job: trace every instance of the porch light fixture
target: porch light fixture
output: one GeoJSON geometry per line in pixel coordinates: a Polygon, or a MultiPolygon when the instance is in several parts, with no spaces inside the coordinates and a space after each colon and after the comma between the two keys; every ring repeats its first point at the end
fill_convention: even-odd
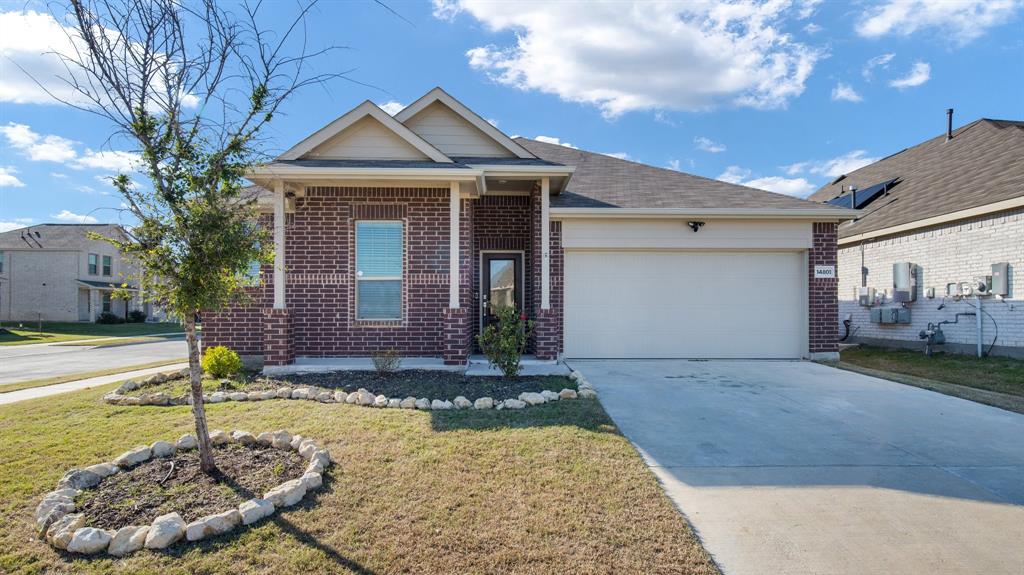
{"type": "Polygon", "coordinates": [[[705,221],[688,221],[687,224],[695,233],[699,231],[699,229],[705,225],[705,221]]]}

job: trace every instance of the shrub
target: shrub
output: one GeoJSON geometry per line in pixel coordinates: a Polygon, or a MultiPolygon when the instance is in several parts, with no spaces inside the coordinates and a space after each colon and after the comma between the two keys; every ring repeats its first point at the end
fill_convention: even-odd
{"type": "Polygon", "coordinates": [[[497,310],[497,322],[487,326],[477,338],[482,351],[488,359],[492,367],[498,367],[506,377],[512,377],[518,375],[521,369],[520,360],[525,350],[527,342],[534,329],[534,322],[527,319],[525,314],[520,315],[514,307],[504,307],[497,310]]]}
{"type": "Polygon", "coordinates": [[[128,321],[132,323],[142,323],[146,321],[147,315],[146,313],[140,310],[131,310],[128,315],[128,321]]]}
{"type": "Polygon", "coordinates": [[[401,358],[396,350],[392,349],[376,351],[370,355],[377,373],[380,376],[392,373],[398,370],[401,364],[401,358]]]}
{"type": "Polygon", "coordinates": [[[202,360],[202,369],[215,378],[222,378],[239,373],[242,368],[242,361],[237,353],[224,346],[217,346],[204,350],[202,360]]]}
{"type": "Polygon", "coordinates": [[[122,317],[109,312],[103,312],[96,318],[95,323],[100,324],[118,324],[125,323],[125,319],[122,317]]]}

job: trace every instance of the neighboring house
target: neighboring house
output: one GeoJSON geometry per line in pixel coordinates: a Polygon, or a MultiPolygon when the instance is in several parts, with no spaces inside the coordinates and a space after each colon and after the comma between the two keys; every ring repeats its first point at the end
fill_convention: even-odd
{"type": "Polygon", "coordinates": [[[127,301],[111,297],[113,290],[125,283],[134,270],[113,245],[104,241],[90,238],[90,232],[111,238],[123,234],[122,227],[112,224],[42,224],[0,233],[0,321],[92,321],[104,311],[124,316],[126,312],[138,307],[138,300],[127,301]]]}
{"type": "Polygon", "coordinates": [[[537,323],[531,351],[539,358],[785,358],[834,357],[837,349],[835,238],[837,223],[852,216],[851,211],[597,154],[505,135],[438,87],[392,117],[367,101],[283,153],[272,163],[253,169],[247,178],[268,190],[262,199],[275,240],[275,264],[264,268],[262,286],[253,289],[250,303],[204,316],[204,345],[226,345],[273,366],[314,358],[362,356],[393,348],[405,356],[437,357],[449,364],[463,364],[475,349],[474,337],[493,318],[494,304],[511,302],[537,323]]]}
{"type": "MultiPolygon", "coordinates": [[[[856,195],[856,207],[864,211],[862,216],[839,226],[839,283],[840,319],[851,317],[851,341],[925,349],[918,335],[931,324],[957,319],[957,313],[974,313],[976,305],[982,305],[981,344],[986,351],[994,344],[991,353],[1024,357],[1024,285],[1020,280],[1024,264],[1024,122],[981,119],[842,176],[810,196],[814,200],[849,206],[856,195]],[[893,302],[893,266],[897,263],[912,263],[916,285],[913,302],[893,302]],[[895,307],[909,310],[909,324],[877,323],[878,314],[895,307]],[[876,291],[876,297],[861,306],[857,291],[863,286],[876,291]],[[978,288],[994,271],[997,294],[978,288]]],[[[942,325],[948,351],[977,353],[978,316],[959,316],[959,323],[942,325]]]]}

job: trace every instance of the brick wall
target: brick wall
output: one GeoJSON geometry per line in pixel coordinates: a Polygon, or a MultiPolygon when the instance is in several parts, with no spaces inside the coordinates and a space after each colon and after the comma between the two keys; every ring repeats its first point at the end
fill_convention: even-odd
{"type": "Polygon", "coordinates": [[[540,359],[555,359],[563,350],[563,307],[562,303],[563,269],[563,251],[561,247],[561,222],[550,221],[549,226],[551,246],[549,252],[550,284],[550,310],[541,310],[542,296],[542,248],[541,219],[542,204],[539,190],[535,190],[531,195],[532,245],[530,270],[526,281],[532,285],[533,316],[536,321],[533,353],[540,359]]]}
{"type": "Polygon", "coordinates": [[[814,354],[835,353],[838,349],[838,329],[836,321],[838,311],[837,292],[838,280],[834,278],[814,278],[814,265],[837,266],[836,244],[837,238],[837,224],[833,223],[815,222],[813,226],[813,242],[808,254],[808,283],[809,353],[814,354]]]}
{"type": "Polygon", "coordinates": [[[473,336],[479,332],[481,303],[480,282],[480,255],[483,250],[494,251],[523,252],[524,275],[526,279],[523,289],[524,302],[529,302],[527,308],[532,311],[531,256],[532,245],[531,236],[531,198],[525,194],[518,196],[484,196],[473,202],[473,216],[474,220],[473,233],[471,300],[469,322],[473,336]]]}
{"type": "MultiPolygon", "coordinates": [[[[992,263],[1007,262],[1011,265],[1011,295],[1002,301],[989,297],[983,299],[983,328],[982,341],[986,347],[992,342],[998,324],[998,339],[994,353],[1024,355],[1024,290],[1014,283],[1015,278],[1024,278],[1024,210],[1019,209],[951,223],[863,242],[864,266],[867,270],[867,285],[881,291],[892,286],[892,263],[908,261],[919,266],[917,301],[908,304],[912,323],[908,325],[874,324],[869,321],[869,308],[858,305],[855,291],[861,284],[861,249],[858,243],[839,249],[839,321],[851,314],[855,340],[923,348],[917,334],[929,323],[950,320],[959,312],[973,312],[973,300],[963,301],[946,300],[944,310],[938,310],[947,283],[969,281],[976,276],[990,275],[992,263]],[[936,299],[925,298],[925,289],[935,287],[936,299]]],[[[943,326],[949,348],[971,353],[976,340],[975,318],[961,318],[960,324],[943,326]]]]}

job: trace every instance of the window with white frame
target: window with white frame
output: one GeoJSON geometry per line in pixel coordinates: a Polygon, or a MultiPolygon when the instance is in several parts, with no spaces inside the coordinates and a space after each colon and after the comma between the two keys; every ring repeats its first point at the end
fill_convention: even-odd
{"type": "Polygon", "coordinates": [[[88,256],[88,275],[98,275],[98,255],[90,253],[88,256]]]}
{"type": "Polygon", "coordinates": [[[362,320],[393,320],[402,318],[402,285],[404,264],[403,249],[403,223],[399,221],[367,220],[355,222],[356,248],[356,318],[362,320]]]}

